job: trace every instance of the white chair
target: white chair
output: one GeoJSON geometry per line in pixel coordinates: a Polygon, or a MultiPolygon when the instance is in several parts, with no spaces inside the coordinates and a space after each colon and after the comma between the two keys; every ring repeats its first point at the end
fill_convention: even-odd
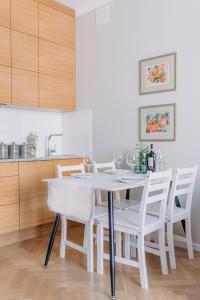
{"type": "MultiPolygon", "coordinates": [[[[65,256],[65,252],[66,246],[70,247],[78,251],[85,253],[87,256],[87,268],[88,272],[93,272],[93,228],[94,222],[96,217],[107,213],[107,209],[103,207],[96,207],[94,202],[94,207],[92,207],[92,213],[91,218],[86,221],[81,218],[81,214],[79,217],[71,215],[62,215],[61,222],[62,220],[61,231],[60,257],[64,258],[65,256]],[[85,230],[84,235],[83,246],[81,246],[75,243],[68,240],[67,237],[67,220],[71,220],[80,223],[85,224],[85,230]]],[[[63,166],[58,165],[57,168],[57,175],[58,179],[63,177],[63,173],[68,172],[72,173],[74,171],[78,171],[82,173],[85,173],[84,164],[79,164],[81,165],[63,166]]],[[[82,203],[78,203],[75,205],[79,205],[79,210],[81,211],[80,207],[86,205],[83,201],[82,203]]],[[[85,207],[83,207],[83,210],[88,209],[85,207]]],[[[90,209],[90,207],[87,208],[90,209]]]]}
{"type": "MultiPolygon", "coordinates": [[[[138,261],[124,258],[116,256],[116,262],[117,262],[139,268],[140,274],[141,286],[146,289],[148,288],[148,283],[145,256],[145,251],[152,253],[156,255],[160,256],[163,275],[168,273],[166,257],[165,242],[165,230],[164,226],[167,200],[172,172],[171,170],[154,173],[149,172],[147,175],[146,182],[144,188],[139,212],[136,210],[129,210],[115,211],[114,216],[115,232],[122,232],[131,235],[137,236],[138,257],[138,261]],[[149,247],[145,247],[145,242],[144,240],[145,236],[155,231],[159,231],[159,249],[157,250],[149,247]],[[160,201],[160,214],[157,216],[147,214],[147,206],[152,203],[156,203],[160,201]]],[[[104,253],[103,240],[103,230],[109,226],[107,216],[103,216],[97,219],[97,270],[98,274],[103,274],[103,259],[109,259],[108,255],[104,253]]]]}
{"type": "MultiPolygon", "coordinates": [[[[119,192],[115,192],[113,204],[113,207],[116,209],[120,209],[124,210],[125,209],[129,209],[134,207],[137,205],[139,205],[140,201],[136,200],[134,200],[120,199],[120,194],[119,192]]],[[[100,163],[95,163],[94,166],[94,172],[98,173],[99,172],[103,170],[116,170],[115,164],[114,161],[110,161],[112,162],[100,163]]],[[[102,200],[102,196],[100,191],[97,191],[96,196],[97,194],[97,203],[101,205],[107,206],[107,202],[103,202],[102,200]]]]}
{"type": "MultiPolygon", "coordinates": [[[[196,178],[197,174],[198,166],[195,166],[191,168],[177,168],[175,174],[171,189],[168,203],[167,208],[165,221],[167,225],[167,239],[168,245],[167,249],[169,253],[170,265],[172,269],[176,269],[176,264],[174,246],[174,239],[183,242],[187,242],[188,256],[192,260],[194,256],[193,251],[191,229],[191,209],[193,192],[196,178]],[[185,225],[186,237],[179,236],[177,235],[173,235],[173,224],[179,222],[185,220],[185,225]],[[181,207],[177,207],[175,203],[176,197],[184,197],[184,205],[181,207]]],[[[150,207],[151,213],[157,214],[158,208],[154,205],[150,207]]]]}

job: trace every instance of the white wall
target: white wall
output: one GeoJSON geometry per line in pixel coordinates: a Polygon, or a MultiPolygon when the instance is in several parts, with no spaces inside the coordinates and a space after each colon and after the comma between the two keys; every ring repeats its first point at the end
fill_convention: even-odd
{"type": "MultiPolygon", "coordinates": [[[[199,16],[200,6],[199,0],[184,1],[176,0],[161,1],[157,0],[148,1],[144,0],[114,0],[111,5],[111,23],[100,27],[95,27],[95,12],[77,18],[77,53],[78,105],[79,109],[92,109],[93,115],[93,144],[94,154],[97,160],[106,160],[111,158],[113,151],[118,150],[126,151],[134,147],[138,139],[138,106],[160,104],[175,102],[177,106],[177,142],[165,142],[158,144],[165,155],[167,166],[186,166],[196,163],[200,164],[200,143],[198,134],[200,103],[199,74],[200,62],[199,58],[200,48],[200,41],[198,37],[198,29],[200,25],[200,20],[199,16]],[[138,89],[138,60],[167,53],[177,51],[177,91],[143,96],[139,96],[138,89]]],[[[200,220],[199,216],[200,210],[200,199],[199,176],[198,178],[194,196],[192,213],[193,241],[200,243],[200,220]]]]}
{"type": "MultiPolygon", "coordinates": [[[[20,144],[26,141],[26,138],[30,132],[35,132],[38,136],[37,157],[44,156],[46,147],[47,136],[52,133],[59,133],[62,131],[61,126],[61,114],[56,112],[48,112],[36,110],[30,110],[1,107],[0,110],[0,141],[7,143],[12,143],[13,141],[20,144]]],[[[57,148],[57,153],[61,153],[62,149],[61,139],[57,137],[57,140],[51,142],[56,142],[57,148]]]]}

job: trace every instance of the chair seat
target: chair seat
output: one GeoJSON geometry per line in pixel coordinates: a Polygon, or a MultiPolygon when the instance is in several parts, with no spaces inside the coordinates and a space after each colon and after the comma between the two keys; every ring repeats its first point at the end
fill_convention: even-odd
{"type": "MultiPolygon", "coordinates": [[[[116,209],[120,209],[124,210],[137,207],[138,206],[139,208],[140,204],[140,200],[135,200],[119,199],[114,199],[113,203],[113,207],[116,209]]],[[[107,208],[107,200],[105,203],[105,201],[101,203],[102,206],[106,206],[107,208]]]]}
{"type": "MultiPolygon", "coordinates": [[[[136,231],[138,230],[139,220],[140,215],[139,211],[129,210],[125,210],[123,211],[115,211],[114,214],[114,219],[115,229],[117,230],[121,230],[119,229],[124,228],[136,231]]],[[[158,222],[159,218],[156,216],[150,215],[146,215],[146,226],[150,226],[158,222]]],[[[98,218],[97,217],[97,221],[103,223],[104,228],[108,228],[109,224],[108,223],[108,217],[109,216],[105,215],[98,218]]]]}
{"type": "Polygon", "coordinates": [[[100,217],[101,217],[101,216],[109,214],[108,213],[108,209],[107,207],[99,206],[95,206],[93,213],[93,218],[97,219],[95,218],[100,217]]]}
{"type": "MultiPolygon", "coordinates": [[[[183,219],[188,215],[188,211],[184,208],[182,208],[175,206],[173,210],[173,220],[171,221],[175,220],[179,220],[183,219]]],[[[150,205],[149,205],[147,209],[147,212],[150,214],[159,215],[159,203],[154,203],[150,205]]],[[[169,220],[169,216],[167,212],[166,215],[165,221],[167,222],[169,220]]]]}

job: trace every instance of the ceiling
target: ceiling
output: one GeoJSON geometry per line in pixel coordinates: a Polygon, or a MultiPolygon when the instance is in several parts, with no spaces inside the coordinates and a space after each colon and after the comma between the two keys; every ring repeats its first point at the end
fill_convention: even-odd
{"type": "Polygon", "coordinates": [[[99,7],[107,4],[111,2],[113,0],[56,0],[56,1],[72,8],[76,10],[76,16],[79,16],[86,13],[99,7]]]}

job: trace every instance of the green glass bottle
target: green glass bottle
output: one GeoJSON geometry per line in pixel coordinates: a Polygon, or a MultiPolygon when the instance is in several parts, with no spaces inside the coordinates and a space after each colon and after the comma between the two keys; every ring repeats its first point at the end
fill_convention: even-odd
{"type": "Polygon", "coordinates": [[[142,154],[141,152],[141,172],[142,174],[146,174],[147,172],[147,154],[143,152],[142,154]]]}

